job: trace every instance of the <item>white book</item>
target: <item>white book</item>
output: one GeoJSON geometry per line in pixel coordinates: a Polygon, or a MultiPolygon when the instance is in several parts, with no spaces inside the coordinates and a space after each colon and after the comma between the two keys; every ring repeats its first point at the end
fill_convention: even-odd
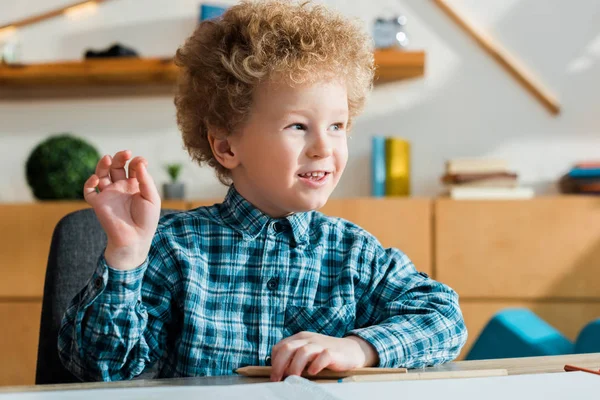
{"type": "Polygon", "coordinates": [[[475,181],[450,184],[445,185],[448,189],[457,188],[514,188],[518,186],[518,181],[514,179],[506,178],[489,178],[491,179],[479,180],[475,181]]]}
{"type": "Polygon", "coordinates": [[[495,172],[509,172],[509,166],[507,160],[498,159],[476,158],[463,158],[461,159],[454,159],[447,161],[446,166],[447,173],[452,174],[488,173],[495,172]]]}
{"type": "Polygon", "coordinates": [[[450,198],[457,200],[501,200],[524,199],[529,199],[534,197],[534,190],[529,187],[503,188],[485,188],[463,187],[455,187],[450,190],[450,198]]]}

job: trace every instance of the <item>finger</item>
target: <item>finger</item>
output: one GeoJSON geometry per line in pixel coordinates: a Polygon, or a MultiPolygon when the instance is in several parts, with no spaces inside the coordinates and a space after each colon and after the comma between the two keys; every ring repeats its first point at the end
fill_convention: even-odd
{"type": "Polygon", "coordinates": [[[296,375],[300,376],[304,371],[309,363],[315,359],[324,349],[321,345],[314,343],[310,343],[298,349],[297,349],[287,369],[284,373],[285,376],[292,375],[296,375]]]}
{"type": "Polygon", "coordinates": [[[272,381],[280,381],[282,378],[284,373],[288,366],[291,361],[294,354],[297,349],[307,344],[308,342],[304,340],[297,340],[293,341],[288,341],[284,344],[279,347],[276,352],[271,352],[272,362],[271,375],[270,377],[272,381]]]}
{"type": "Polygon", "coordinates": [[[131,153],[128,149],[123,151],[120,151],[115,154],[112,160],[112,163],[110,167],[110,172],[109,170],[111,181],[114,182],[126,179],[127,175],[125,170],[125,166],[127,162],[131,157],[131,153]]]}
{"type": "Polygon", "coordinates": [[[148,164],[144,157],[138,156],[137,156],[133,158],[129,164],[128,171],[128,176],[131,180],[131,178],[137,179],[136,174],[136,168],[137,164],[141,162],[147,167],[148,164]]]}
{"type": "Polygon", "coordinates": [[[151,176],[148,172],[144,163],[140,161],[134,167],[135,176],[139,183],[140,195],[145,199],[156,205],[160,205],[161,202],[159,193],[153,180],[151,176]]]}
{"type": "Polygon", "coordinates": [[[108,155],[101,158],[96,167],[95,175],[99,178],[98,186],[101,191],[107,186],[111,184],[111,178],[110,180],[109,170],[112,162],[112,158],[108,155]]]}
{"type": "Polygon", "coordinates": [[[96,188],[99,182],[97,175],[93,174],[88,179],[84,184],[83,192],[84,198],[88,204],[92,205],[92,202],[97,195],[97,191],[96,188]]]}
{"type": "Polygon", "coordinates": [[[307,370],[307,373],[311,375],[316,375],[324,369],[331,365],[333,361],[333,357],[328,349],[325,349],[313,360],[307,370]]]}
{"type": "Polygon", "coordinates": [[[299,340],[303,340],[305,341],[314,333],[308,332],[303,332],[300,332],[288,337],[281,340],[272,348],[271,356],[274,357],[279,350],[280,349],[285,346],[289,343],[294,342],[299,340]]]}

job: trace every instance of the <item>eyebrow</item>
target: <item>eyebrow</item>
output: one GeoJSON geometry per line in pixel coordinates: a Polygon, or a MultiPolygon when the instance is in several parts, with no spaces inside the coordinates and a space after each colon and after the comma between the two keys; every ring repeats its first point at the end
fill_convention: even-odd
{"type": "MultiPolygon", "coordinates": [[[[287,114],[305,114],[306,112],[306,110],[296,109],[289,109],[287,110],[282,110],[287,114]]],[[[335,114],[349,114],[349,110],[347,109],[335,109],[330,113],[335,114]]]]}

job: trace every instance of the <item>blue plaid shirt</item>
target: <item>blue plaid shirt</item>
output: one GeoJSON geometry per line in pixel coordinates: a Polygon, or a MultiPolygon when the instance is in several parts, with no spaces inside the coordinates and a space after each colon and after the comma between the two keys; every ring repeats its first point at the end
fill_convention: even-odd
{"type": "Polygon", "coordinates": [[[249,365],[269,365],[271,348],[282,339],[302,331],[312,331],[335,337],[356,335],[370,343],[378,353],[381,367],[418,367],[446,362],[455,358],[466,340],[466,331],[456,292],[417,271],[406,255],[396,249],[384,249],[374,237],[359,227],[343,219],[328,217],[316,211],[293,214],[285,218],[273,219],[252,206],[232,186],[223,203],[165,216],[161,219],[147,260],[141,267],[130,271],[113,270],[101,256],[93,277],[67,308],[57,342],[61,359],[68,369],[83,380],[117,380],[133,378],[155,363],[158,377],[170,377],[231,374],[234,369],[249,365]]]}

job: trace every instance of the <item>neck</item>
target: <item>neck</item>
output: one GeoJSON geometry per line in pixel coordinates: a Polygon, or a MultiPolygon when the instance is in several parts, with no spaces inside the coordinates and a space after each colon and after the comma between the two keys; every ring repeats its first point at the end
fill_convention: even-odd
{"type": "Polygon", "coordinates": [[[247,201],[263,213],[272,218],[282,218],[294,214],[293,212],[286,212],[278,208],[275,204],[271,204],[268,200],[256,193],[256,191],[252,190],[251,186],[233,178],[233,185],[238,193],[247,201]]]}

